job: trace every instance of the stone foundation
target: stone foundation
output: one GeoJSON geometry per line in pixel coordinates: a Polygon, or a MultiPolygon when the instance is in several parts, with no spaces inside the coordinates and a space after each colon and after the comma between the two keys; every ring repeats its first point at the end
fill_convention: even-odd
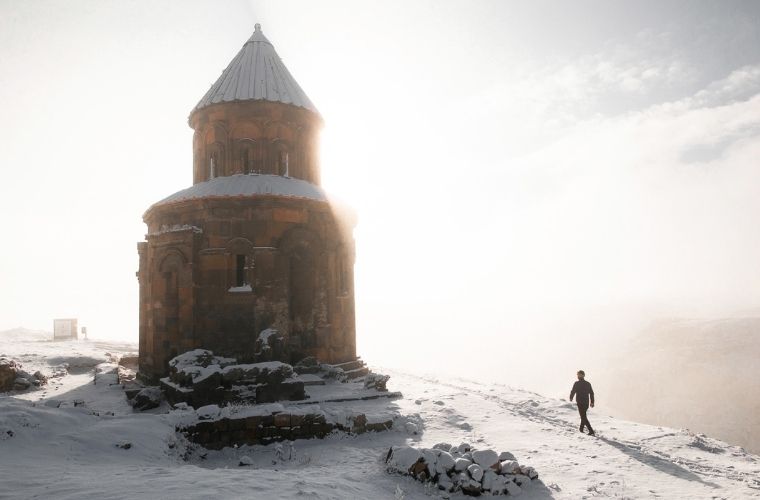
{"type": "Polygon", "coordinates": [[[222,418],[214,421],[202,421],[177,430],[186,435],[189,440],[206,448],[216,450],[230,446],[255,445],[265,445],[275,442],[302,439],[322,438],[334,432],[344,432],[352,434],[360,434],[371,431],[383,431],[392,429],[393,421],[369,422],[364,414],[356,414],[349,419],[348,425],[328,422],[323,414],[274,413],[267,415],[257,415],[241,417],[222,418]]]}

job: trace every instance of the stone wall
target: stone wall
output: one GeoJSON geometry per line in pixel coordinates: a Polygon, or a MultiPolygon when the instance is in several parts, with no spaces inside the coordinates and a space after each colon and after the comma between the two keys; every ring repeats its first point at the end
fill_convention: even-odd
{"type": "Polygon", "coordinates": [[[189,124],[195,131],[193,138],[193,175],[194,183],[206,181],[209,177],[209,162],[212,154],[216,161],[216,176],[226,176],[242,173],[256,172],[282,175],[278,170],[280,149],[288,152],[288,176],[319,184],[320,178],[318,159],[318,134],[323,122],[319,116],[305,109],[280,103],[260,101],[222,103],[209,106],[195,112],[190,117],[189,124]]]}
{"type": "Polygon", "coordinates": [[[344,432],[354,434],[361,434],[366,432],[390,430],[393,424],[392,420],[382,422],[370,423],[363,413],[352,416],[348,425],[327,422],[323,414],[305,414],[277,413],[271,415],[224,418],[212,421],[202,421],[177,430],[186,435],[190,441],[209,449],[219,449],[230,446],[255,445],[263,445],[288,440],[322,438],[333,432],[344,432]]]}
{"type": "Polygon", "coordinates": [[[258,332],[274,327],[286,338],[288,349],[280,361],[294,363],[307,356],[314,356],[329,364],[350,361],[356,358],[353,282],[354,245],[350,229],[352,222],[338,217],[329,203],[272,196],[260,196],[252,198],[200,199],[153,208],[145,217],[149,231],[145,243],[140,244],[140,374],[149,381],[167,375],[166,362],[177,354],[196,348],[210,349],[219,354],[233,356],[243,362],[252,360],[258,332]],[[236,255],[246,255],[245,281],[251,285],[249,291],[233,291],[236,255]]]}

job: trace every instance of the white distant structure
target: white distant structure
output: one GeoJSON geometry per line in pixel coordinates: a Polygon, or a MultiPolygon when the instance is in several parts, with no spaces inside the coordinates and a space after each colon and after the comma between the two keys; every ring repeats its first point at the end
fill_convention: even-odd
{"type": "Polygon", "coordinates": [[[63,340],[78,339],[78,334],[77,319],[54,319],[54,340],[63,340]]]}

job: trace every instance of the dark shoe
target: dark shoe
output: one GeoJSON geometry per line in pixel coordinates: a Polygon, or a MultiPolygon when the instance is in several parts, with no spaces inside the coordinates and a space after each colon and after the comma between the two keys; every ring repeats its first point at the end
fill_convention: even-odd
{"type": "Polygon", "coordinates": [[[588,435],[593,436],[595,436],[595,432],[593,430],[589,430],[588,435]]]}
{"type": "Polygon", "coordinates": [[[584,431],[584,427],[582,424],[579,428],[579,431],[582,432],[584,431]]]}

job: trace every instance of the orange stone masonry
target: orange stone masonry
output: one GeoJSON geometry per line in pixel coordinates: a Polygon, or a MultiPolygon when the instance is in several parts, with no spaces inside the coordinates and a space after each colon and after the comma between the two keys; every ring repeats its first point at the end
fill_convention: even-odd
{"type": "Polygon", "coordinates": [[[138,243],[140,304],[139,374],[142,380],[152,382],[168,373],[168,361],[174,356],[199,347],[246,362],[260,359],[259,332],[272,327],[284,338],[285,349],[277,352],[277,359],[292,364],[309,355],[323,362],[340,363],[356,359],[353,280],[354,244],[352,232],[355,222],[352,211],[329,202],[320,186],[318,139],[322,118],[286,70],[258,25],[255,33],[190,116],[188,121],[193,130],[193,186],[151,206],[142,217],[149,228],[145,241],[138,243]],[[250,78],[250,99],[245,95],[244,78],[250,78]],[[231,88],[237,89],[233,99],[227,99],[231,88]],[[263,71],[279,64],[278,72],[263,71]]]}

